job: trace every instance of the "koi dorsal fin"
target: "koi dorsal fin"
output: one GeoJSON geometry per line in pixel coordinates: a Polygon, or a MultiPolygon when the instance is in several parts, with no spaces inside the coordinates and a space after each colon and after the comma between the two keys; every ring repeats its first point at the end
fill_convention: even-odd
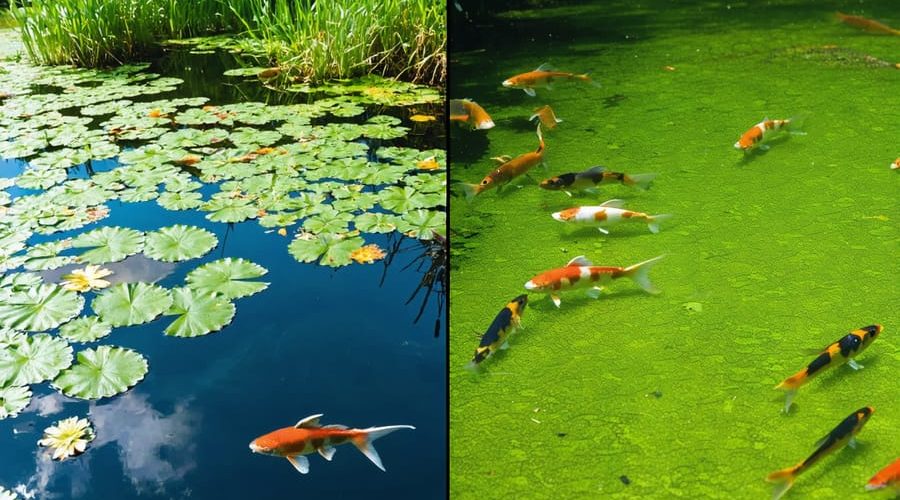
{"type": "Polygon", "coordinates": [[[619,208],[623,208],[625,203],[623,200],[619,199],[612,199],[602,203],[600,206],[603,207],[619,208]]]}
{"type": "Polygon", "coordinates": [[[601,174],[607,170],[604,166],[595,166],[585,171],[585,173],[590,174],[601,174]]]}
{"type": "Polygon", "coordinates": [[[577,266],[592,266],[593,264],[584,256],[577,256],[571,260],[567,263],[566,267],[577,266]]]}
{"type": "Polygon", "coordinates": [[[307,417],[297,422],[294,427],[297,428],[320,428],[319,420],[324,414],[315,414],[307,417]]]}
{"type": "Polygon", "coordinates": [[[347,426],[339,424],[331,424],[327,425],[321,427],[324,429],[334,429],[343,430],[350,429],[347,426]]]}
{"type": "Polygon", "coordinates": [[[554,67],[549,63],[544,63],[542,64],[534,70],[536,71],[553,71],[554,67]]]}

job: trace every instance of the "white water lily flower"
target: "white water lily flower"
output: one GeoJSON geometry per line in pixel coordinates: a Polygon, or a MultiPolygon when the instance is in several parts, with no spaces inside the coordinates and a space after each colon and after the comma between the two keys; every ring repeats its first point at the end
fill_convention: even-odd
{"type": "Polygon", "coordinates": [[[96,289],[100,289],[108,287],[111,283],[101,278],[111,275],[112,271],[105,269],[101,269],[99,265],[89,265],[82,269],[75,269],[69,274],[63,276],[62,286],[69,291],[84,292],[96,289]]]}
{"type": "Polygon", "coordinates": [[[44,437],[38,441],[38,445],[54,448],[52,459],[57,460],[64,460],[70,457],[75,456],[84,452],[88,443],[94,439],[95,435],[89,421],[85,418],[71,417],[58,422],[44,431],[44,437]]]}

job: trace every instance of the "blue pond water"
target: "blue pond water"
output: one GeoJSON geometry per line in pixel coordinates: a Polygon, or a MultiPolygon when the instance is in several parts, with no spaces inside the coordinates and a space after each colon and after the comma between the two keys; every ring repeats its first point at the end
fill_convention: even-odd
{"type": "MultiPolygon", "coordinates": [[[[46,383],[33,385],[33,403],[18,417],[0,421],[0,485],[39,498],[308,498],[434,498],[446,491],[446,341],[444,312],[433,294],[417,323],[423,292],[407,304],[431,261],[416,261],[427,249],[421,242],[403,238],[392,262],[336,269],[294,261],[287,250],[288,240],[250,221],[231,226],[207,221],[198,211],[170,212],[153,202],[130,203],[109,202],[110,216],[89,228],[112,224],[146,231],[177,223],[201,226],[215,233],[220,245],[204,257],[171,266],[132,256],[116,272],[130,281],[154,281],[167,288],[181,285],[187,272],[201,264],[224,257],[246,258],[269,270],[262,279],[272,284],[265,291],[236,301],[235,321],[219,333],[188,339],[163,336],[164,321],[117,329],[102,343],[138,349],[149,361],[150,371],[142,382],[125,394],[91,403],[61,396],[46,383]],[[251,454],[247,444],[256,437],[315,413],[325,413],[322,422],[359,427],[398,424],[413,424],[415,431],[399,431],[375,443],[388,472],[381,472],[352,446],[340,446],[332,462],[310,455],[311,473],[301,477],[285,459],[251,454]],[[89,415],[98,436],[85,454],[62,463],[51,462],[35,444],[44,429],[64,417],[89,415]]],[[[208,84],[193,88],[188,81],[180,95],[208,95],[218,104],[239,99],[241,91],[208,84]]],[[[0,162],[0,176],[11,177],[22,171],[22,161],[0,162]]],[[[380,235],[368,239],[388,249],[399,240],[380,235]]],[[[50,238],[34,237],[29,244],[71,235],[63,232],[50,238]]],[[[114,168],[115,162],[94,163],[94,170],[114,168]]],[[[193,67],[208,68],[209,60],[193,63],[193,67]]],[[[71,172],[70,177],[84,177],[84,170],[71,172]]],[[[205,77],[222,72],[213,67],[205,77]]]]}

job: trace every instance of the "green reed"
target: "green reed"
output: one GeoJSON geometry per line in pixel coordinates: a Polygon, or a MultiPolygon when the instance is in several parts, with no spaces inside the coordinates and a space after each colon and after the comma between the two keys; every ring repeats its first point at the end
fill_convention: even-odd
{"type": "Polygon", "coordinates": [[[446,20],[445,3],[441,0],[331,0],[327,2],[316,2],[312,0],[286,0],[277,2],[254,2],[250,13],[232,11],[244,21],[245,34],[256,47],[261,46],[271,63],[304,80],[319,81],[331,78],[344,78],[369,73],[378,73],[431,84],[443,83],[446,75],[446,20]]]}

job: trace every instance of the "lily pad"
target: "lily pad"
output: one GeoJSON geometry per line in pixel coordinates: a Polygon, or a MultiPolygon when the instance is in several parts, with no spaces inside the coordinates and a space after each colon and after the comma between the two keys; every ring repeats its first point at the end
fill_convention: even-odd
{"type": "Polygon", "coordinates": [[[317,214],[306,219],[303,226],[306,231],[316,234],[325,233],[337,233],[346,232],[349,222],[354,219],[352,214],[339,212],[329,205],[325,205],[317,214]]]}
{"type": "Polygon", "coordinates": [[[313,235],[305,233],[294,239],[288,247],[289,251],[294,258],[301,262],[314,262],[320,259],[320,264],[335,267],[340,267],[351,263],[351,253],[363,246],[364,240],[359,237],[347,237],[343,235],[327,234],[313,235]]]}
{"type": "Polygon", "coordinates": [[[55,328],[71,319],[79,314],[84,304],[84,299],[75,292],[67,291],[56,285],[42,284],[35,287],[13,292],[4,301],[0,302],[0,325],[12,329],[31,331],[43,331],[55,328]]]}
{"type": "Polygon", "coordinates": [[[147,233],[145,243],[144,253],[149,257],[159,261],[168,262],[182,261],[201,257],[211,250],[218,244],[218,240],[213,233],[195,226],[189,226],[181,224],[162,228],[157,231],[147,233]]]}
{"type": "Polygon", "coordinates": [[[435,234],[444,235],[446,231],[446,214],[440,211],[418,210],[414,210],[402,216],[401,221],[398,225],[398,229],[409,236],[424,240],[430,240],[434,238],[435,234]]]}
{"type": "Polygon", "coordinates": [[[165,192],[159,195],[156,201],[159,205],[168,210],[176,211],[179,210],[186,210],[196,208],[203,204],[201,193],[190,191],[178,191],[176,192],[165,192]]]}
{"type": "Polygon", "coordinates": [[[61,370],[65,369],[71,365],[72,349],[65,340],[53,337],[48,334],[38,334],[32,336],[28,336],[24,341],[14,346],[10,346],[0,351],[0,387],[19,386],[42,382],[54,378],[61,370]]]}
{"type": "Polygon", "coordinates": [[[60,256],[59,253],[71,247],[71,240],[67,239],[42,243],[32,246],[25,255],[24,267],[28,270],[33,271],[57,269],[72,262],[74,258],[71,256],[60,256]]]}
{"type": "Polygon", "coordinates": [[[95,297],[91,306],[101,320],[113,326],[129,326],[149,322],[158,316],[172,305],[172,298],[168,290],[162,287],[147,283],[139,282],[137,283],[121,283],[114,285],[95,297]]]}
{"type": "MultiPolygon", "coordinates": [[[[30,403],[32,394],[31,390],[26,386],[11,386],[13,387],[0,388],[0,420],[10,417],[15,417],[30,403]]],[[[3,489],[0,487],[0,498],[3,498],[3,489]]]]}
{"type": "Polygon", "coordinates": [[[181,337],[196,337],[220,330],[232,321],[235,314],[235,308],[234,304],[222,296],[198,291],[187,287],[172,289],[173,303],[165,315],[178,315],[175,319],[165,330],[166,335],[181,337]]]}
{"type": "Polygon", "coordinates": [[[110,325],[103,322],[96,316],[80,317],[61,326],[59,330],[60,336],[71,341],[84,343],[96,341],[108,335],[112,329],[110,325]]]}
{"type": "Polygon", "coordinates": [[[252,295],[267,288],[270,283],[254,281],[244,281],[249,279],[261,277],[268,272],[265,268],[245,259],[239,259],[225,258],[208,263],[190,272],[186,277],[186,281],[189,287],[199,292],[209,294],[219,294],[228,300],[252,295]]]}
{"type": "Polygon", "coordinates": [[[126,348],[110,346],[101,346],[95,349],[87,349],[77,354],[77,363],[63,372],[53,381],[52,385],[66,396],[90,400],[113,396],[125,392],[142,380],[148,371],[148,364],[145,358],[137,352],[126,348]]]}
{"type": "Polygon", "coordinates": [[[144,236],[142,232],[131,229],[119,227],[102,227],[79,235],[72,240],[72,246],[78,248],[92,248],[79,256],[80,261],[94,264],[98,264],[121,261],[127,257],[141,251],[144,243],[144,236]]]}
{"type": "Polygon", "coordinates": [[[390,214],[366,212],[357,216],[354,220],[354,224],[356,229],[362,232],[373,233],[389,233],[397,230],[398,217],[390,214]]]}

